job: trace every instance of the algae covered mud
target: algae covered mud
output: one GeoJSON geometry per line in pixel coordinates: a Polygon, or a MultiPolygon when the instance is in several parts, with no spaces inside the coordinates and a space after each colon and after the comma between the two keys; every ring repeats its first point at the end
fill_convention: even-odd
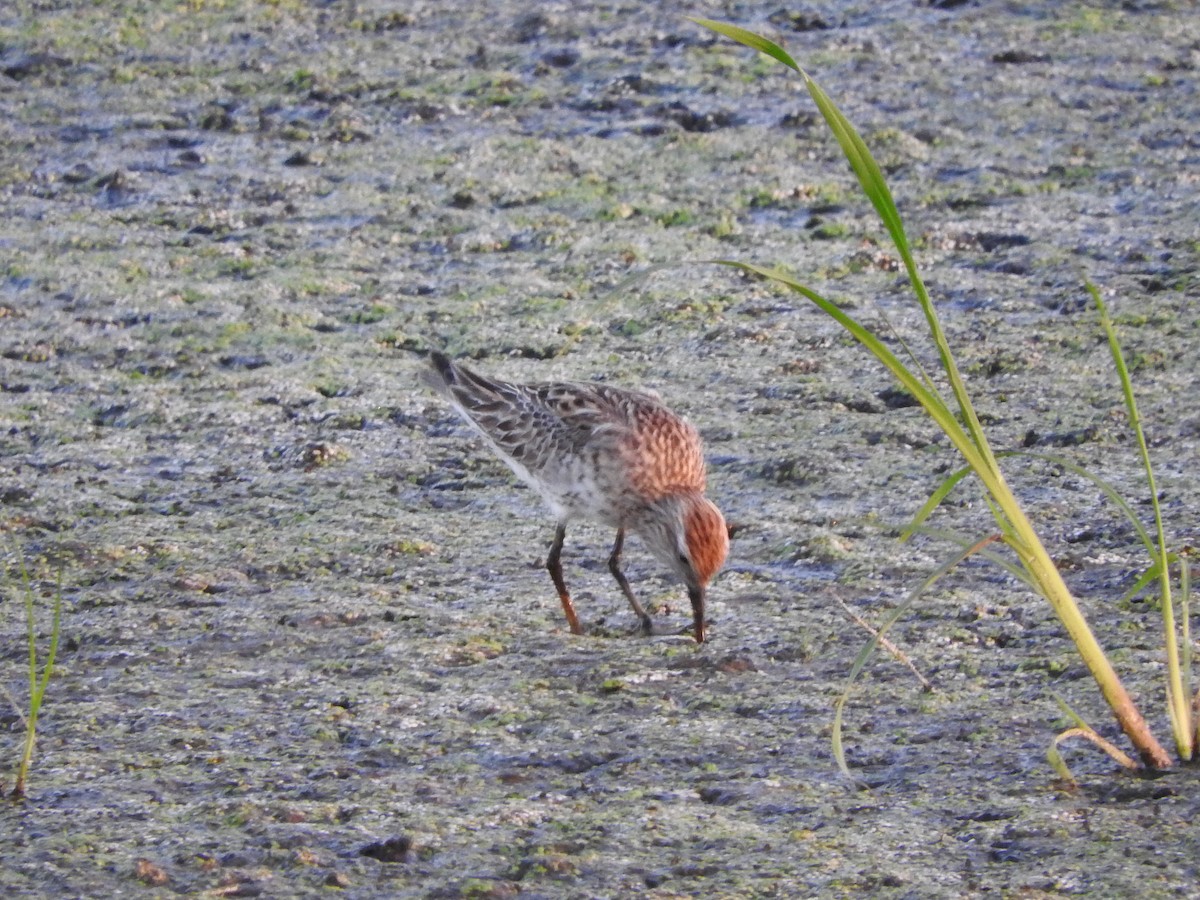
{"type": "MultiPolygon", "coordinates": [[[[66,605],[57,673],[47,692],[27,801],[0,807],[0,887],[11,896],[208,893],[215,896],[668,897],[1181,895],[1195,890],[1197,786],[1188,768],[1152,781],[1122,776],[1089,750],[1070,751],[1084,787],[1069,793],[1054,783],[1043,752],[1062,722],[1053,691],[1111,736],[1108,713],[1047,608],[999,571],[975,564],[946,579],[892,633],[934,691],[893,658],[880,658],[854,692],[848,714],[851,763],[869,791],[842,781],[829,758],[830,707],[865,636],[850,614],[876,622],[952,551],[934,541],[899,546],[893,534],[958,460],[864,354],[799,298],[700,264],[654,270],[658,264],[725,256],[787,266],[873,323],[888,320],[925,360],[920,324],[878,228],[799,84],[786,70],[686,23],[687,13],[734,20],[780,39],[842,105],[884,165],[996,448],[1050,449],[1143,496],[1114,374],[1081,281],[1102,285],[1131,359],[1174,540],[1195,544],[1200,410],[1196,405],[1200,25],[1190,4],[753,3],[701,9],[674,4],[18,3],[0,10],[0,260],[0,511],[8,576],[23,553],[47,604],[61,569],[66,605]],[[542,566],[553,525],[414,376],[431,342],[513,380],[594,379],[653,388],[701,429],[710,455],[710,493],[739,528],[726,570],[710,587],[711,643],[630,634],[627,607],[605,571],[608,533],[580,529],[566,556],[588,636],[568,635],[542,566]]],[[[1010,471],[1129,687],[1161,733],[1161,648],[1155,609],[1120,597],[1144,562],[1135,536],[1088,483],[1051,464],[1014,460],[1010,471]]],[[[10,590],[0,607],[5,779],[18,760],[27,677],[24,608],[10,590]]],[[[659,621],[686,627],[690,611],[680,589],[631,541],[626,570],[659,621]]],[[[987,510],[964,490],[938,524],[984,534],[987,510]]]]}

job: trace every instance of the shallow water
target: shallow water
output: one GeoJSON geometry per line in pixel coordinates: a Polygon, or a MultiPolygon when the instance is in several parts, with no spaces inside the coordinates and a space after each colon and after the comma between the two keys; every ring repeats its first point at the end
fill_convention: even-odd
{"type": "MultiPolygon", "coordinates": [[[[866,636],[844,609],[877,623],[954,550],[933,540],[900,545],[893,534],[958,462],[917,411],[898,402],[884,373],[804,301],[716,267],[692,265],[629,277],[659,263],[728,257],[788,266],[870,323],[890,321],[927,366],[935,361],[883,238],[794,76],[684,22],[685,7],[445,5],[399,12],[387,3],[172,8],[19,5],[0,12],[3,169],[0,173],[0,522],[46,597],[61,566],[66,604],[59,668],[48,695],[26,802],[0,808],[4,891],[30,897],[130,892],[305,896],[341,889],[355,896],[930,896],[1187,894],[1196,880],[1193,771],[1140,781],[1084,747],[1067,750],[1083,787],[1062,791],[1043,756],[1063,722],[1051,690],[1116,739],[1096,691],[1046,606],[996,569],[972,562],[924,597],[889,635],[936,690],[926,694],[905,664],[879,657],[847,707],[847,753],[864,792],[837,775],[829,745],[833,703],[866,636]],[[742,529],[710,596],[713,642],[699,649],[677,634],[643,639],[605,568],[611,534],[574,528],[563,561],[589,636],[571,637],[542,564],[553,524],[414,375],[431,341],[504,378],[593,378],[653,388],[696,423],[709,443],[711,494],[742,529]]],[[[1115,377],[1081,282],[1091,277],[1108,296],[1133,368],[1174,540],[1196,542],[1196,225],[1197,27],[1188,4],[955,6],[809,3],[792,18],[753,3],[727,15],[779,37],[845,108],[884,165],[995,447],[1062,454],[1113,481],[1147,513],[1115,377]]],[[[1088,483],[1045,464],[1013,462],[1009,471],[1161,740],[1161,648],[1151,604],[1116,602],[1144,562],[1136,537],[1088,483]]],[[[631,541],[627,572],[664,630],[684,630],[691,616],[683,592],[631,541]]],[[[0,608],[0,679],[18,704],[25,698],[24,609],[11,596],[0,608]]],[[[987,508],[966,488],[938,514],[939,526],[987,534],[987,508]]],[[[6,707],[4,760],[16,761],[22,724],[6,707]]]]}

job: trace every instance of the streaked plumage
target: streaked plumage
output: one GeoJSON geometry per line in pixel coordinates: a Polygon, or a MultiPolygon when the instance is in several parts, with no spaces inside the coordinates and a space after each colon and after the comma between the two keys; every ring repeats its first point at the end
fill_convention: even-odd
{"type": "Polygon", "coordinates": [[[698,643],[705,640],[705,589],[724,562],[728,548],[728,531],[721,513],[705,496],[705,470],[701,440],[695,429],[651,395],[596,383],[517,384],[486,378],[434,351],[424,377],[492,447],[499,457],[543,498],[559,522],[547,564],[573,633],[583,633],[561,574],[560,557],[567,524],[577,518],[596,520],[618,529],[608,567],[639,618],[644,632],[650,633],[651,620],[635,596],[619,565],[626,529],[640,535],[650,551],[686,585],[693,610],[693,632],[698,643]]]}

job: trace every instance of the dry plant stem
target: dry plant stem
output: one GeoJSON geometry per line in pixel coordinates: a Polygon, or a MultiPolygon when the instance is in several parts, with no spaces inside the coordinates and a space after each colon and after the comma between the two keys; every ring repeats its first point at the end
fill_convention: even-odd
{"type": "Polygon", "coordinates": [[[921,685],[924,691],[932,693],[934,689],[932,685],[919,671],[910,658],[889,639],[880,635],[879,631],[871,625],[850,607],[844,600],[839,597],[838,602],[854,622],[878,640],[879,644],[899,661],[909,668],[921,685]]]}
{"type": "Polygon", "coordinates": [[[1135,770],[1139,768],[1137,762],[1093,730],[1089,728],[1076,727],[1068,730],[1058,735],[1054,742],[1056,746],[1073,737],[1080,737],[1089,741],[1098,747],[1120,765],[1126,769],[1135,770]]]}

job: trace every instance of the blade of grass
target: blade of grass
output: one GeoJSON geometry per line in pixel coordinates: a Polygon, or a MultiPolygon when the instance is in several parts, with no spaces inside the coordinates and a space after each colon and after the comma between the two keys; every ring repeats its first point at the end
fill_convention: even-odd
{"type": "Polygon", "coordinates": [[[874,355],[917,401],[943,430],[976,471],[984,464],[977,450],[939,393],[927,387],[876,335],[831,301],[782,271],[736,260],[714,259],[707,262],[739,269],[777,282],[806,297],[837,322],[874,355]]]}
{"type": "Polygon", "coordinates": [[[45,693],[52,676],[61,632],[61,611],[62,605],[61,570],[54,600],[50,644],[46,660],[39,676],[37,645],[37,634],[34,592],[28,572],[22,559],[21,564],[22,586],[25,599],[27,626],[28,650],[29,703],[28,714],[25,718],[26,733],[22,755],[19,763],[11,796],[15,799],[24,798],[28,772],[31,765],[35,745],[37,724],[45,693]]]}
{"type": "Polygon", "coordinates": [[[1195,733],[1190,702],[1190,695],[1181,666],[1178,631],[1176,626],[1165,532],[1152,465],[1129,374],[1115,329],[1099,290],[1090,282],[1085,285],[1095,303],[1121,385],[1131,427],[1134,431],[1145,472],[1155,523],[1157,545],[1152,554],[1158,565],[1164,640],[1167,656],[1167,696],[1169,716],[1178,753],[1185,762],[1193,757],[1195,733]]]}
{"type": "MultiPolygon", "coordinates": [[[[1033,582],[1028,572],[1017,562],[988,547],[975,551],[975,556],[993,564],[1007,573],[1017,581],[1036,591],[1037,587],[1033,582]]],[[[979,543],[979,539],[963,533],[947,529],[933,528],[926,526],[919,526],[914,532],[965,549],[974,547],[979,543]]],[[[1002,536],[997,535],[995,542],[1003,543],[1002,536]]]]}
{"type": "Polygon", "coordinates": [[[1098,487],[1102,492],[1119,510],[1134,529],[1151,557],[1157,558],[1155,545],[1150,535],[1131,506],[1116,490],[1109,482],[1094,473],[1064,457],[1053,454],[1045,454],[1027,451],[1011,451],[998,455],[1003,456],[1009,455],[1026,458],[1038,459],[1054,464],[1090,481],[1098,487]]]}
{"type": "Polygon", "coordinates": [[[908,540],[936,510],[944,500],[963,479],[974,470],[969,466],[964,466],[953,473],[942,482],[905,528],[900,533],[899,540],[903,542],[908,540]]]}
{"type": "Polygon", "coordinates": [[[1158,581],[1159,577],[1158,565],[1156,561],[1138,577],[1128,590],[1124,593],[1120,599],[1120,603],[1125,603],[1130,601],[1144,591],[1149,585],[1158,581]]]}
{"type": "MultiPolygon", "coordinates": [[[[1108,481],[1083,467],[1062,456],[1019,450],[998,452],[997,458],[1012,457],[1022,459],[1037,459],[1056,465],[1092,482],[1123,514],[1151,556],[1157,557],[1154,541],[1131,506],[1108,481]]],[[[953,490],[971,470],[968,465],[951,474],[939,487],[914,517],[911,526],[916,526],[927,520],[953,490]]],[[[907,528],[900,536],[900,540],[906,540],[909,533],[907,528]]]]}
{"type": "Polygon", "coordinates": [[[1075,727],[1056,736],[1047,751],[1047,760],[1061,778],[1073,786],[1078,783],[1067,766],[1058,748],[1061,743],[1075,737],[1081,737],[1091,742],[1121,766],[1134,770],[1138,768],[1137,763],[1130,757],[1109,741],[1088,727],[1075,727]]]}
{"type": "Polygon", "coordinates": [[[770,56],[799,73],[803,72],[788,53],[782,48],[773,42],[755,33],[729,23],[698,17],[685,16],[684,18],[710,30],[723,35],[770,56]]]}
{"type": "Polygon", "coordinates": [[[923,312],[961,414],[985,467],[1000,478],[999,471],[954,359],[932,302],[918,271],[897,207],[881,170],[858,132],[816,81],[774,42],[734,25],[705,19],[692,19],[697,23],[783,62],[800,74],[811,96],[842,149],[866,196],[876,210],[898,251],[923,312]]]}

